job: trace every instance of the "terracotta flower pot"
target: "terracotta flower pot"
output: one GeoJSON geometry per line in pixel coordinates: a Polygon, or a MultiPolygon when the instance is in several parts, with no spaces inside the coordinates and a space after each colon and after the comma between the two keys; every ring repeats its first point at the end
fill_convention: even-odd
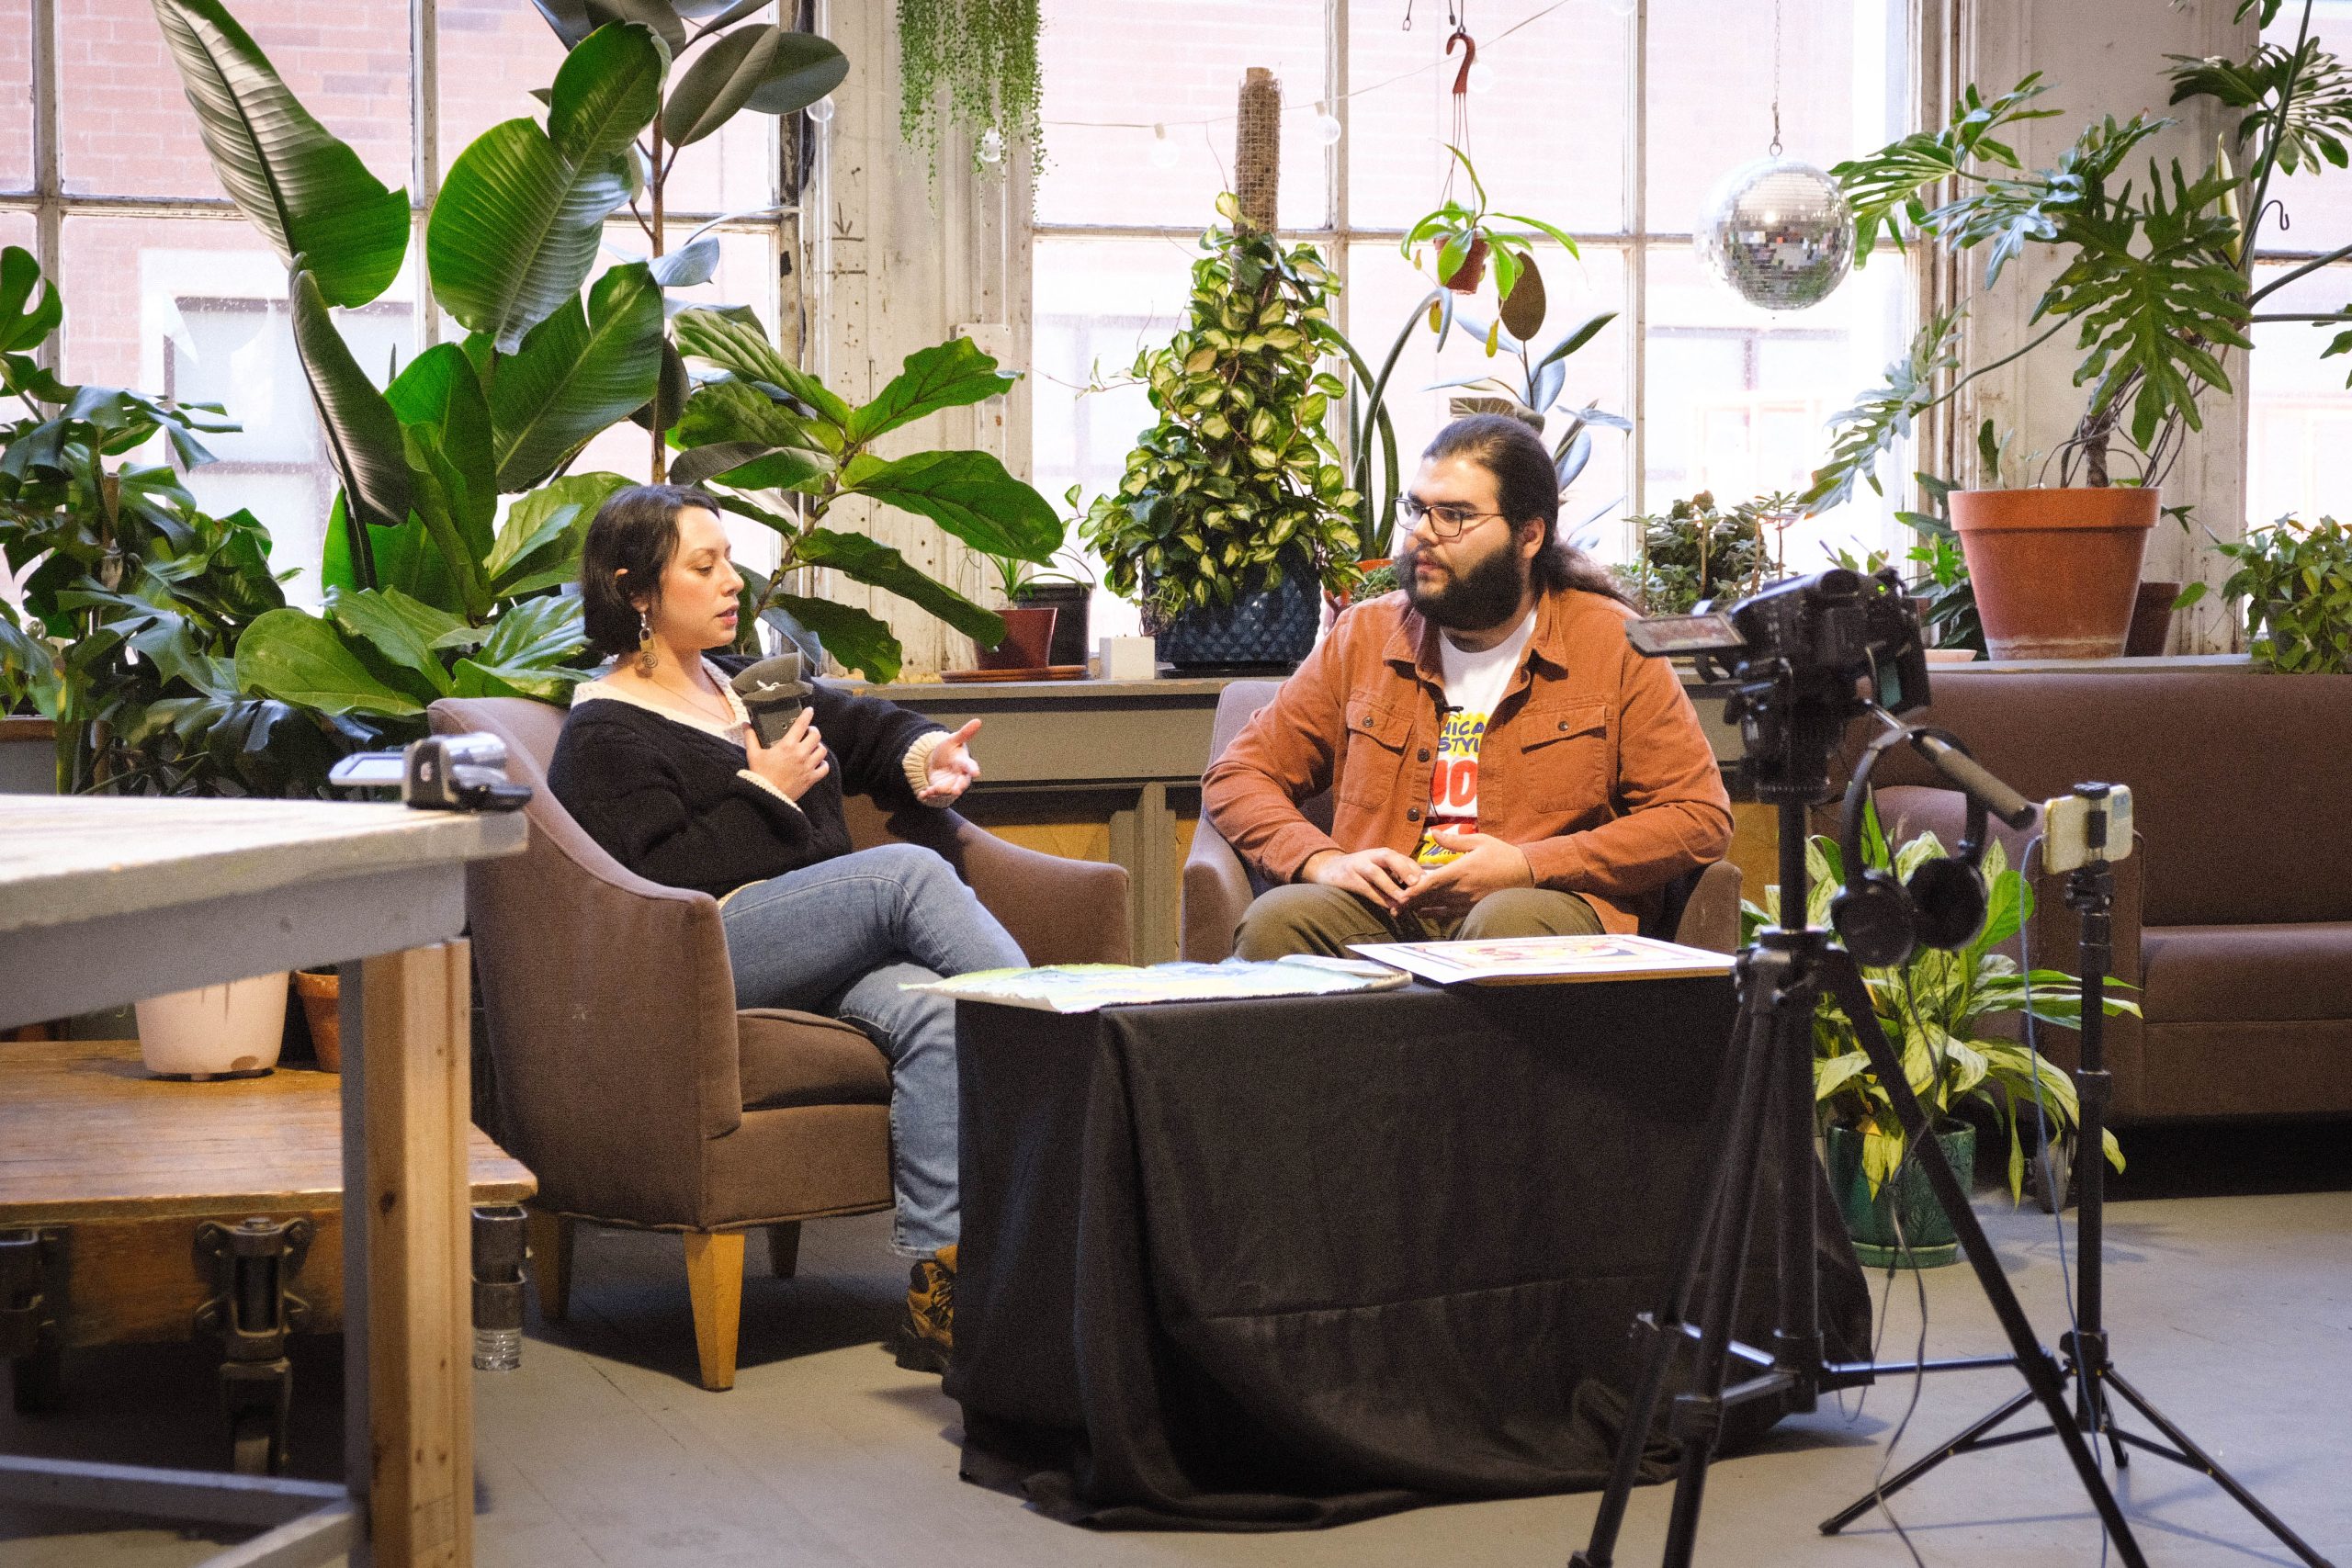
{"type": "Polygon", "coordinates": [[[1452,276],[1443,280],[1444,287],[1457,293],[1467,294],[1474,293],[1484,280],[1488,258],[1489,245],[1486,237],[1476,238],[1452,276]]]}
{"type": "Polygon", "coordinates": [[[978,668],[989,670],[1044,670],[1049,666],[1051,643],[1057,610],[1052,606],[1013,607],[1000,611],[1008,629],[1004,639],[992,649],[976,649],[978,668]]]}
{"type": "Polygon", "coordinates": [[[339,973],[329,971],[296,971],[292,979],[320,1068],[326,1072],[340,1073],[340,994],[339,973]]]}
{"type": "Polygon", "coordinates": [[[1951,518],[1965,554],[1991,657],[1996,660],[2113,658],[2124,652],[2148,533],[2159,514],[2159,492],[2137,487],[1961,491],[1951,496],[1951,518]]]}

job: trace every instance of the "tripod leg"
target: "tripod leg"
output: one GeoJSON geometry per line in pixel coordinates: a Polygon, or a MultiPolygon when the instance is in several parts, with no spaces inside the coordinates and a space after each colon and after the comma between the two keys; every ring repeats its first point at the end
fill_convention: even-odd
{"type": "Polygon", "coordinates": [[[2108,1379],[2120,1394],[2197,1469],[2206,1474],[2312,1568],[2333,1568],[2327,1559],[2324,1558],[2151,1404],[2120,1374],[2109,1370],[2108,1379]]]}
{"type": "Polygon", "coordinates": [[[1883,1498],[1890,1497],[1946,1460],[1969,1450],[1979,1439],[2033,1401],[2034,1393],[2029,1388],[1834,1515],[1822,1521],[1818,1528],[1822,1534],[1835,1534],[1876,1506],[1883,1498]]]}
{"type": "Polygon", "coordinates": [[[1701,1268],[1733,1181],[1747,1179],[1729,1150],[1735,1129],[1753,1119],[1750,1100],[1759,1092],[1764,1071],[1759,1060],[1770,1039],[1770,1022],[1759,998],[1766,987],[1756,984],[1742,962],[1742,1006],[1726,1046],[1702,1147],[1714,1152],[1713,1162],[1693,1195],[1677,1239],[1665,1298],[1658,1314],[1635,1326],[1649,1337],[1587,1548],[1571,1555],[1572,1568],[1609,1568],[1671,1359],[1682,1337],[1701,1268]]]}
{"type": "Polygon", "coordinates": [[[1931,1187],[1951,1222],[1979,1282],[2016,1354],[2018,1367],[2043,1407],[2127,1568],[2145,1568],[2145,1559],[2098,1463],[2097,1456],[2067,1407],[2066,1390],[2054,1359],[2038,1341],[1960,1184],[1933,1137],[1925,1114],[1878,1022],[1869,992],[1849,953],[1835,949],[1823,960],[1829,988],[1840,1002],[1891,1100],[1931,1187]]]}
{"type": "MultiPolygon", "coordinates": [[[[1729,1345],[1736,1319],[1751,1232],[1757,1188],[1755,1172],[1763,1140],[1763,1122],[1775,1097],[1769,1080],[1757,1086],[1753,1116],[1738,1130],[1730,1152],[1750,1179],[1727,1190],[1719,1213],[1692,1391],[1677,1396],[1670,1429],[1682,1448],[1662,1561],[1666,1568],[1686,1568],[1691,1561],[1709,1470],[1720,1438],[1729,1345]]],[[[1769,1060],[1759,1077],[1770,1079],[1769,1060]]]]}

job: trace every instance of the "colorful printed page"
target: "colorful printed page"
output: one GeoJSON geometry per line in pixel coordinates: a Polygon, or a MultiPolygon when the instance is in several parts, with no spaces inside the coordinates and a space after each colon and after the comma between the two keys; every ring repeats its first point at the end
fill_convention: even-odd
{"type": "Polygon", "coordinates": [[[1351,943],[1352,952],[1440,984],[1643,979],[1729,974],[1733,956],[1640,936],[1566,935],[1511,939],[1410,943],[1351,943]]]}
{"type": "Polygon", "coordinates": [[[983,971],[901,987],[909,990],[1072,1014],[1115,1006],[1338,994],[1396,989],[1410,982],[1396,967],[1357,960],[1295,954],[1271,963],[1227,959],[1218,964],[1170,963],[1146,967],[1088,964],[983,971]]]}

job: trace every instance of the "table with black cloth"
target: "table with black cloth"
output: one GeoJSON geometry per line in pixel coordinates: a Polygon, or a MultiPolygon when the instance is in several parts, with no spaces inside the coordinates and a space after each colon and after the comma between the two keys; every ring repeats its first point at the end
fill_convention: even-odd
{"type": "MultiPolygon", "coordinates": [[[[1634,1364],[1627,1334],[1634,1313],[1658,1305],[1677,1228],[1702,1173],[1709,1109],[1736,1006],[1728,978],[1683,978],[1132,1007],[1072,1017],[991,1004],[960,1003],[962,1225],[954,1359],[944,1388],[964,1408],[966,1478],[1023,1495],[1051,1517],[1108,1528],[1272,1529],[1328,1525],[1438,1500],[1596,1488],[1604,1483],[1634,1364]]],[[[1815,1191],[1823,1326],[1833,1358],[1864,1353],[1870,1302],[1818,1165],[1803,1175],[1815,1191]]],[[[1770,1343],[1778,1163],[1765,1171],[1738,1330],[1751,1343],[1770,1343]]],[[[1735,1437],[1750,1441],[1781,1412],[1754,1405],[1735,1437]]],[[[1657,1438],[1644,1475],[1663,1480],[1673,1450],[1657,1438]]]]}

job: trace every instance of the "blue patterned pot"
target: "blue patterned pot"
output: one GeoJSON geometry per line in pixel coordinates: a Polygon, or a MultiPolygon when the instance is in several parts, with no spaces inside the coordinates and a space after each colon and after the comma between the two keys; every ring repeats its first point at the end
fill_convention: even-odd
{"type": "Polygon", "coordinates": [[[1237,594],[1232,604],[1189,608],[1175,616],[1156,637],[1159,660],[1179,669],[1220,668],[1295,669],[1312,649],[1320,621],[1320,594],[1311,561],[1303,556],[1283,560],[1284,576],[1279,587],[1237,594]]]}

